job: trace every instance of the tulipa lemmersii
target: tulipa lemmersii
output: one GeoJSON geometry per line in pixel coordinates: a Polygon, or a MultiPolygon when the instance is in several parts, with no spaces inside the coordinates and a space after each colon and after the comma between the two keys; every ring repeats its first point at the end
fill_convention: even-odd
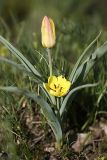
{"type": "Polygon", "coordinates": [[[71,82],[66,80],[65,77],[63,77],[62,75],[57,77],[56,76],[52,76],[48,78],[48,83],[45,83],[43,84],[45,89],[46,89],[48,93],[52,95],[57,97],[61,97],[67,94],[70,88],[71,84],[71,82]]]}
{"type": "MultiPolygon", "coordinates": [[[[13,56],[14,55],[20,61],[22,65],[18,64],[15,62],[11,60],[9,60],[5,58],[1,58],[1,61],[4,61],[16,67],[26,73],[31,78],[30,85],[34,86],[37,85],[38,87],[39,92],[32,87],[32,91],[30,91],[26,88],[22,89],[23,88],[18,88],[14,86],[0,86],[0,90],[8,91],[9,92],[13,92],[24,95],[29,98],[33,99],[41,108],[42,113],[46,119],[48,124],[49,124],[55,136],[56,141],[58,145],[56,145],[58,149],[61,149],[62,145],[63,145],[64,133],[63,134],[64,128],[64,121],[65,115],[68,110],[69,106],[69,104],[71,104],[75,97],[77,92],[81,89],[89,87],[94,87],[98,85],[98,83],[92,84],[83,84],[84,80],[97,61],[106,53],[107,53],[107,41],[93,52],[87,52],[99,38],[100,34],[93,40],[81,55],[72,69],[70,69],[70,72],[66,73],[65,74],[64,70],[59,70],[64,67],[64,63],[59,63],[60,65],[58,66],[58,62],[60,61],[58,53],[56,58],[55,60],[53,56],[56,54],[52,54],[52,58],[51,55],[51,51],[54,46],[56,42],[55,27],[54,23],[52,19],[45,16],[42,21],[41,30],[41,35],[42,43],[43,47],[47,50],[48,57],[49,59],[49,63],[47,63],[47,59],[43,58],[43,55],[41,54],[41,60],[35,64],[35,66],[19,51],[13,46],[7,40],[1,36],[0,37],[0,43],[4,44],[13,56]],[[67,75],[67,78],[65,78],[65,75],[67,75]],[[53,63],[53,59],[54,61],[54,66],[53,63]],[[38,68],[38,64],[40,65],[38,68]],[[43,70],[40,69],[42,68],[43,70]]],[[[38,59],[39,60],[40,56],[38,59]]]]}

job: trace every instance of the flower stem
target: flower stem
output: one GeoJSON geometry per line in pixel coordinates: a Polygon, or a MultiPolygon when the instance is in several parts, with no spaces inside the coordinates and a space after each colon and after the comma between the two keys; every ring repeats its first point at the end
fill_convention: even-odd
{"type": "Polygon", "coordinates": [[[60,110],[59,98],[58,96],[57,99],[57,109],[60,110]]]}
{"type": "Polygon", "coordinates": [[[48,57],[49,61],[49,66],[50,72],[50,76],[52,76],[52,62],[51,53],[49,48],[47,48],[48,57]]]}

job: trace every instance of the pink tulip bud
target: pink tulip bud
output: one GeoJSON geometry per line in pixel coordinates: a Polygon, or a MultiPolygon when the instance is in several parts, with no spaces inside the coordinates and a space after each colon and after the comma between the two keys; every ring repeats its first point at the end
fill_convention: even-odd
{"type": "Polygon", "coordinates": [[[48,16],[45,16],[42,21],[41,32],[42,43],[43,47],[48,48],[52,48],[55,44],[56,37],[55,32],[55,27],[54,23],[52,19],[47,17],[48,16]]]}

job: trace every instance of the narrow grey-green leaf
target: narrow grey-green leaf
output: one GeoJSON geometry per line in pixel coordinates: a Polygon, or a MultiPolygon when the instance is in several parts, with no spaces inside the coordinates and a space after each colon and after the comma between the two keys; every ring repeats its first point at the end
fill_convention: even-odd
{"type": "Polygon", "coordinates": [[[33,65],[23,56],[21,52],[20,52],[14,47],[5,39],[1,36],[0,37],[0,42],[4,44],[11,52],[13,54],[17,57],[26,68],[27,70],[32,72],[35,76],[41,77],[40,73],[39,73],[33,65]]]}
{"type": "Polygon", "coordinates": [[[86,77],[89,72],[97,61],[106,53],[107,53],[107,40],[102,46],[96,49],[94,53],[93,53],[80,65],[76,71],[76,72],[72,80],[72,83],[75,83],[77,81],[81,83],[81,81],[83,81],[86,77]],[[83,71],[84,68],[84,73],[83,71]]]}
{"type": "Polygon", "coordinates": [[[23,89],[19,89],[16,87],[8,86],[10,87],[0,87],[0,90],[2,90],[15,93],[20,94],[22,94],[28,97],[29,98],[33,99],[38,105],[40,105],[41,108],[46,119],[47,119],[48,123],[52,129],[56,138],[56,139],[59,144],[62,140],[62,132],[60,124],[52,109],[51,110],[51,106],[41,97],[36,94],[38,93],[33,93],[25,89],[21,90],[23,89]]]}
{"type": "Polygon", "coordinates": [[[81,55],[77,61],[69,77],[69,78],[72,82],[72,80],[75,74],[77,69],[82,61],[87,52],[93,45],[98,39],[100,37],[101,33],[101,31],[96,38],[91,42],[81,55]]]}
{"type": "Polygon", "coordinates": [[[60,111],[60,113],[61,117],[64,112],[66,108],[66,105],[70,97],[71,102],[73,100],[74,96],[72,96],[73,94],[79,90],[84,89],[82,88],[94,87],[98,85],[98,83],[94,84],[87,84],[76,87],[71,90],[65,98],[61,106],[60,111]]]}
{"type": "Polygon", "coordinates": [[[30,71],[26,70],[26,69],[22,64],[18,64],[13,61],[8,59],[4,57],[0,57],[0,61],[3,62],[7,62],[5,63],[10,64],[15,67],[26,72],[31,73],[30,71]]]}
{"type": "Polygon", "coordinates": [[[51,97],[48,93],[43,86],[44,85],[40,85],[40,87],[45,95],[48,99],[50,102],[51,103],[53,103],[51,97]]]}

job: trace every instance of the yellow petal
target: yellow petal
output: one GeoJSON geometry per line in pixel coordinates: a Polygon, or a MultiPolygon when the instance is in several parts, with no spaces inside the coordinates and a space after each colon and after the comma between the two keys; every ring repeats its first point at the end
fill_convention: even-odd
{"type": "Polygon", "coordinates": [[[64,86],[66,82],[65,76],[64,78],[61,74],[61,76],[58,76],[58,83],[62,86],[64,86]]]}
{"type": "Polygon", "coordinates": [[[66,81],[64,89],[65,87],[67,91],[68,90],[69,90],[71,86],[71,82],[70,81],[66,81]]]}
{"type": "Polygon", "coordinates": [[[50,76],[48,79],[48,84],[51,89],[55,90],[55,85],[57,85],[57,77],[55,76],[50,76]]]}
{"type": "Polygon", "coordinates": [[[52,90],[50,90],[49,93],[54,96],[58,96],[58,93],[52,90]]]}
{"type": "Polygon", "coordinates": [[[48,79],[48,83],[50,84],[51,83],[57,83],[57,77],[55,76],[50,76],[48,79]]]}
{"type": "Polygon", "coordinates": [[[63,96],[67,94],[71,86],[71,82],[67,81],[65,85],[64,85],[62,89],[61,94],[63,96]]]}

